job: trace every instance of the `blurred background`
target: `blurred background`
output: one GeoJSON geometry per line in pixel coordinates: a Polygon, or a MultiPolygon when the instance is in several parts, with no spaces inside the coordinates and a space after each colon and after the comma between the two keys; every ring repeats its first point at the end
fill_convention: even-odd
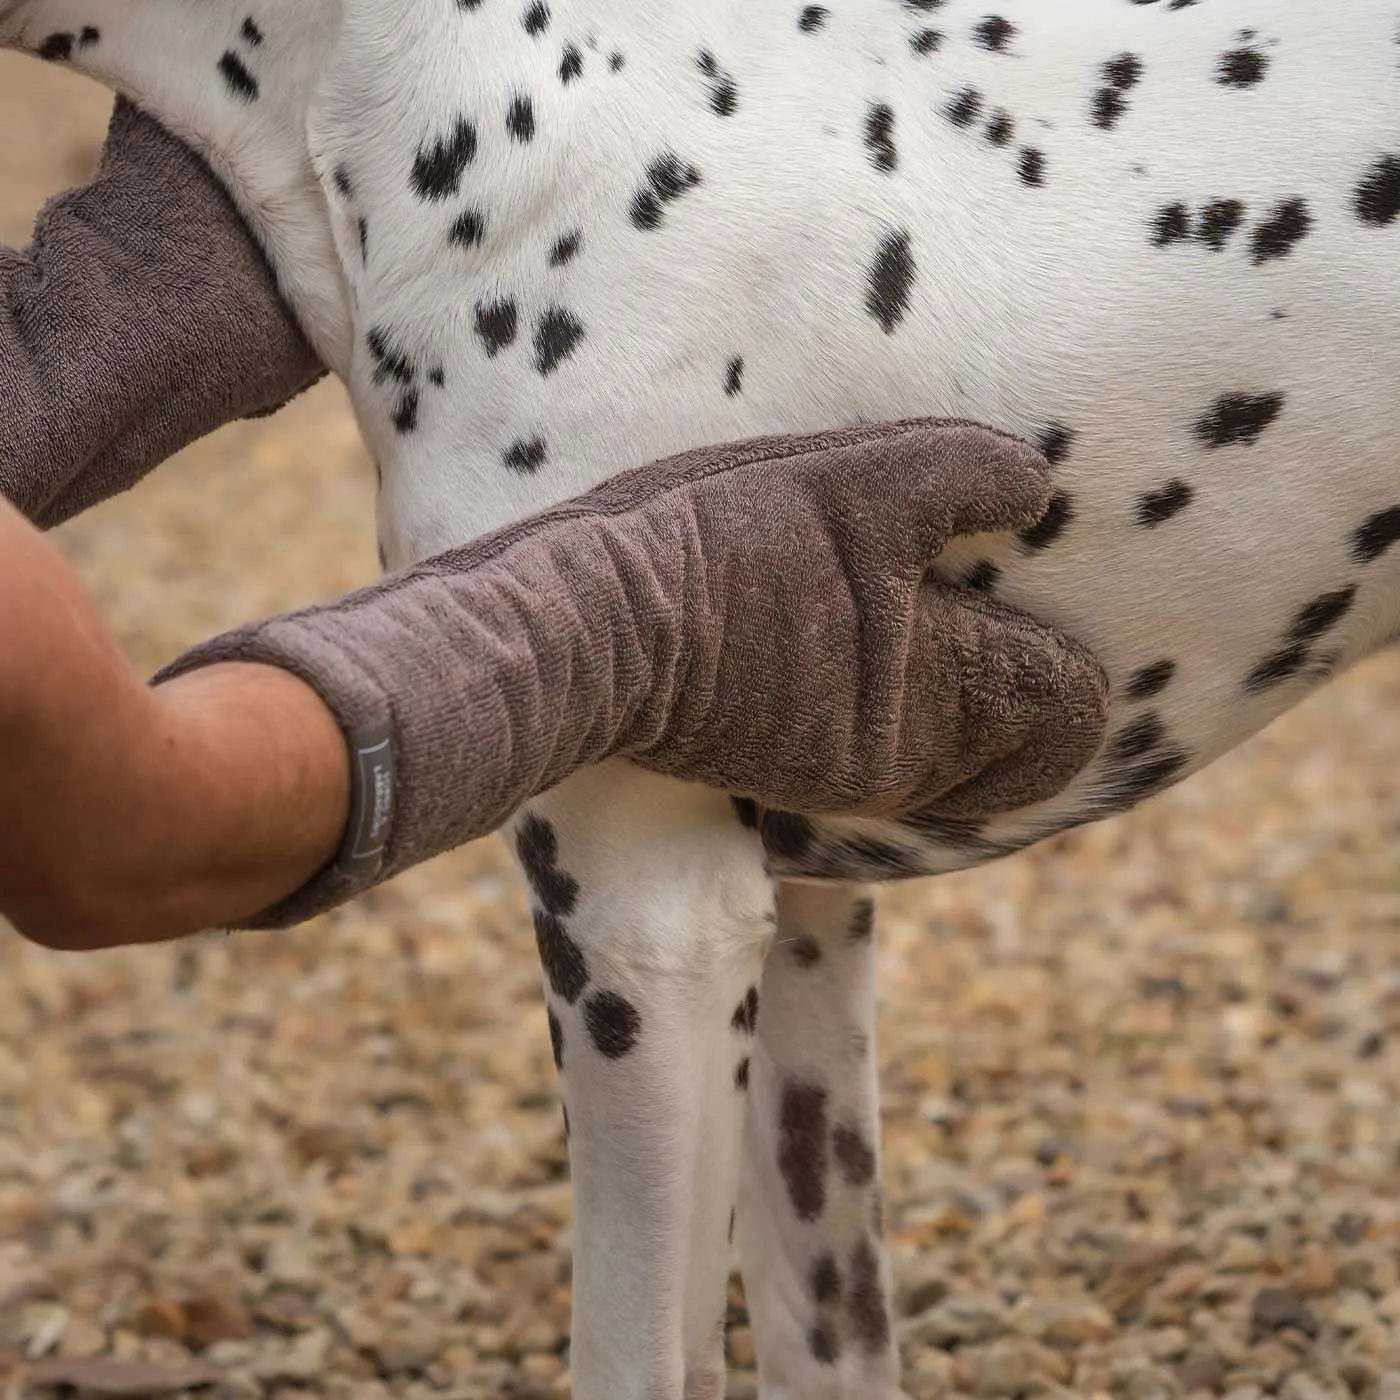
{"type": "MultiPolygon", "coordinates": [[[[1400,885],[1400,657],[1371,661],[1197,779],[1126,816],[976,872],[883,890],[879,902],[887,1208],[912,1396],[1178,1396],[1400,1399],[1400,885]]],[[[168,949],[53,955],[0,928],[0,1400],[64,1380],[158,1395],[205,1383],[221,1398],[566,1396],[570,1206],[564,1145],[524,892],[497,838],[422,867],[352,907],[289,934],[205,935],[168,949]]],[[[324,384],[267,423],[232,425],[170,462],[139,488],[57,532],[131,658],[148,671],[216,629],[339,593],[375,576],[371,472],[339,385],[324,384]]],[[[93,170],[111,104],[107,95],[63,71],[0,55],[0,239],[23,244],[42,200],[93,170]]],[[[732,1397],[753,1397],[752,1342],[738,1293],[731,1311],[732,1397]]]]}

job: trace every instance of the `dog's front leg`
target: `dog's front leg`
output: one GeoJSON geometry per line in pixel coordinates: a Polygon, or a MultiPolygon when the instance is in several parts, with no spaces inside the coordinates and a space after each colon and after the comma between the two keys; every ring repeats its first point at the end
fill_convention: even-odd
{"type": "Polygon", "coordinates": [[[723,1321],[743,1112],[757,1010],[756,984],[774,920],[773,891],[755,834],[742,826],[727,798],[615,762],[587,771],[531,804],[513,825],[516,849],[530,886],[567,1124],[575,1201],[572,1368],[574,1400],[721,1400],[724,1393],[723,1321]]]}

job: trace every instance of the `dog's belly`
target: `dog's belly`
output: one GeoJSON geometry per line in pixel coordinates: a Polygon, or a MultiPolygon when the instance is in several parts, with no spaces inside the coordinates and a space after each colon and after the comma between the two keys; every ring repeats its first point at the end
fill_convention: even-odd
{"type": "MultiPolygon", "coordinates": [[[[636,79],[595,74],[591,91],[561,86],[555,68],[563,27],[546,59],[524,52],[510,82],[468,98],[475,111],[532,92],[532,140],[511,142],[483,125],[471,165],[451,198],[422,200],[396,247],[395,221],[372,215],[368,265],[347,270],[359,307],[352,393],[385,475],[380,524],[394,565],[424,556],[665,453],[747,435],[925,414],[983,420],[1043,443],[1056,468],[1052,513],[1025,537],[958,541],[937,567],[1062,626],[1095,648],[1113,679],[1113,717],[1103,753],[1057,800],[965,830],[912,831],[870,821],[769,819],[769,849],[779,874],[850,878],[915,874],[963,867],[1129,805],[1207,764],[1398,631],[1400,607],[1400,477],[1394,459],[1400,367],[1400,166],[1386,146],[1400,128],[1400,81],[1391,15],[1373,0],[1349,0],[1319,17],[1313,4],[1236,1],[1172,12],[1094,0],[1052,10],[1016,0],[998,10],[1012,32],[973,39],[983,12],[954,0],[936,15],[947,42],[933,61],[873,3],[843,46],[796,48],[788,5],[752,6],[690,36],[626,31],[588,53],[598,67],[615,39],[636,79]],[[425,236],[467,215],[481,237],[425,236]],[[737,95],[728,114],[709,102],[720,73],[737,95]]],[[[346,123],[326,134],[327,160],[352,164],[374,135],[346,123]]],[[[351,222],[376,200],[371,167],[340,217],[351,222]]],[[[368,59],[348,53],[334,67],[353,86],[368,59]]]]}

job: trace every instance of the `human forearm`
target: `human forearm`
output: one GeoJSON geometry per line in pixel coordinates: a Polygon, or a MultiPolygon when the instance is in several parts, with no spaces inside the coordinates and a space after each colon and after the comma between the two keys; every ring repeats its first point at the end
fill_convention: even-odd
{"type": "Polygon", "coordinates": [[[152,691],[123,657],[80,583],[49,544],[0,506],[0,558],[4,559],[5,587],[0,593],[0,634],[5,640],[0,675],[0,737],[6,757],[0,771],[0,911],[31,939],[58,948],[85,948],[156,940],[236,921],[286,894],[308,879],[333,856],[345,826],[349,784],[346,746],[334,719],[313,690],[286,672],[259,666],[219,666],[152,691]]]}

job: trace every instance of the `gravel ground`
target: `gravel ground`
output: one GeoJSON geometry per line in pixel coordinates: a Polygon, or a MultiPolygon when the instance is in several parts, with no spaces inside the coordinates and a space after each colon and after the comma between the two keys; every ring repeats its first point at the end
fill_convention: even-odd
{"type": "MultiPolygon", "coordinates": [[[[880,904],[888,1206],[912,1396],[1400,1398],[1400,964],[1394,850],[1400,827],[1400,657],[1367,664],[1205,774],[1122,819],[1060,838],[992,868],[884,891],[880,904]]],[[[564,1146],[524,896],[500,842],[491,839],[422,868],[353,907],[290,934],[201,937],[170,949],[59,957],[0,931],[0,1400],[72,1389],[158,1395],[196,1386],[219,1398],[566,1396],[570,1211],[564,1146]]],[[[216,627],[334,593],[373,576],[370,473],[338,387],[323,386],[271,423],[229,428],[60,536],[133,658],[150,668],[216,627]]],[[[108,104],[69,76],[0,58],[0,238],[21,239],[42,196],[91,168],[108,104]]],[[[753,1396],[752,1345],[736,1293],[731,1397],[753,1396]]]]}

